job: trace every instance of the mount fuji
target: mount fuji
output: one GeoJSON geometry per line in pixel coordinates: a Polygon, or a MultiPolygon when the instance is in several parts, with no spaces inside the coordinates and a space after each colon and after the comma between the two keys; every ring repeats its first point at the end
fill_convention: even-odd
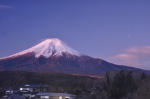
{"type": "Polygon", "coordinates": [[[23,51],[10,56],[6,57],[0,59],[0,71],[23,71],[42,72],[57,72],[73,74],[90,75],[100,75],[106,72],[107,71],[126,70],[130,70],[148,73],[150,73],[150,71],[148,71],[132,67],[117,65],[107,62],[101,59],[95,58],[89,57],[91,56],[84,55],[71,48],[62,41],[56,38],[52,38],[54,39],[47,39],[44,41],[40,43],[35,46],[23,51]]]}

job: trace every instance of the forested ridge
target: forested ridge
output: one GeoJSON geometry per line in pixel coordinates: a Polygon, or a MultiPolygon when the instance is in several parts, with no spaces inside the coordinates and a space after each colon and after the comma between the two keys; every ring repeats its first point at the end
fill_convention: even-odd
{"type": "Polygon", "coordinates": [[[64,92],[71,93],[77,95],[77,99],[149,99],[150,97],[150,93],[148,93],[150,89],[150,80],[149,75],[144,74],[146,73],[141,73],[129,71],[125,71],[121,70],[123,71],[110,71],[106,72],[104,76],[101,78],[97,78],[85,76],[73,75],[61,73],[40,73],[36,72],[16,71],[0,71],[0,88],[4,90],[6,89],[13,88],[15,89],[26,84],[43,84],[49,86],[49,91],[52,92],[64,92]]]}

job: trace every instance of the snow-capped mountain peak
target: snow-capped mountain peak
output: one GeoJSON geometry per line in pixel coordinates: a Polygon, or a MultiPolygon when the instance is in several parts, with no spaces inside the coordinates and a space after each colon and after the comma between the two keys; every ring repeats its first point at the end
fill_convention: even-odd
{"type": "MultiPolygon", "coordinates": [[[[33,47],[21,52],[15,54],[4,58],[7,58],[14,57],[22,55],[28,53],[32,52],[33,53],[34,53],[36,58],[41,57],[39,56],[43,56],[47,58],[51,56],[58,56],[63,55],[63,53],[69,54],[73,55],[80,56],[80,53],[75,50],[71,48],[62,41],[56,38],[51,38],[53,39],[47,39],[33,47]]],[[[4,59],[3,57],[2,59],[4,59]]]]}

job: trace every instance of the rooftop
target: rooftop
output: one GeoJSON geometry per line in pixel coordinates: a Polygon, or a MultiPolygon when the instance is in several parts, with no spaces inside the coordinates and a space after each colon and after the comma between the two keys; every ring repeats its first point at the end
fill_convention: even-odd
{"type": "Polygon", "coordinates": [[[46,96],[76,96],[76,95],[65,93],[51,93],[53,92],[47,93],[43,93],[41,92],[35,95],[46,96]]]}
{"type": "Polygon", "coordinates": [[[41,87],[48,87],[48,86],[41,84],[27,84],[21,87],[25,88],[34,87],[36,88],[41,87]]]}

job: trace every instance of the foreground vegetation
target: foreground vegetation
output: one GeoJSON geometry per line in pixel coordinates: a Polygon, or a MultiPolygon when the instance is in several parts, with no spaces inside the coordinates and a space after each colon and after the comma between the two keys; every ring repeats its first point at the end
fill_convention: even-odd
{"type": "Polygon", "coordinates": [[[49,87],[49,91],[52,92],[65,92],[69,93],[76,94],[78,99],[150,99],[150,92],[149,94],[150,86],[150,80],[149,76],[143,73],[139,73],[130,71],[109,71],[105,74],[103,78],[95,78],[86,76],[72,75],[60,73],[39,73],[35,72],[15,71],[0,71],[0,86],[1,90],[7,89],[11,87],[12,88],[16,88],[20,86],[22,86],[26,84],[41,84],[48,85],[49,87]]]}

